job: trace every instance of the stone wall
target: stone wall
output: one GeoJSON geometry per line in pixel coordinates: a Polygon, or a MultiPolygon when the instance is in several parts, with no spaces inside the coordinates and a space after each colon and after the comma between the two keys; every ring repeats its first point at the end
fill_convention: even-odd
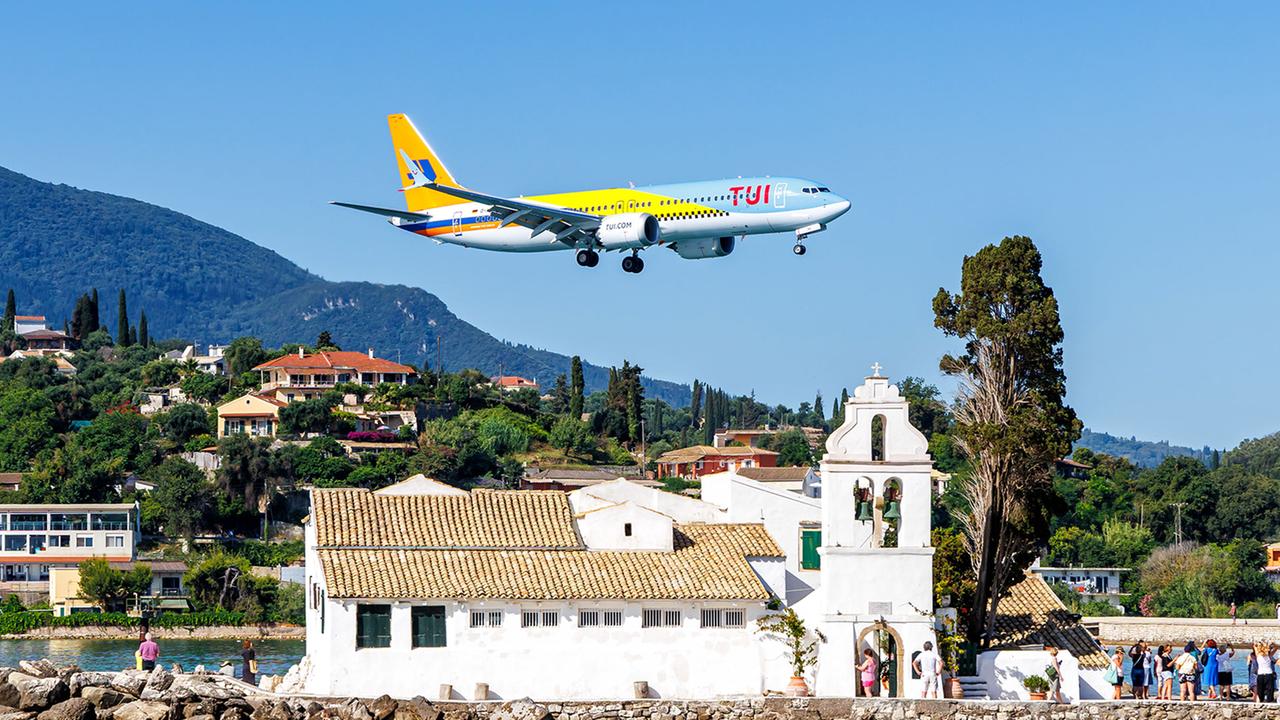
{"type": "Polygon", "coordinates": [[[1093,617],[1083,619],[1086,626],[1097,627],[1096,635],[1106,645],[1129,644],[1144,639],[1150,644],[1161,644],[1168,643],[1180,648],[1189,640],[1195,640],[1199,646],[1206,638],[1214,638],[1218,643],[1229,642],[1239,648],[1257,641],[1280,642],[1280,623],[1272,619],[1240,619],[1234,626],[1229,619],[1161,618],[1147,618],[1135,616],[1117,617],[1093,617]]]}
{"type": "Polygon", "coordinates": [[[1101,701],[1070,705],[1023,702],[930,700],[901,700],[779,697],[714,700],[657,700],[546,702],[519,700],[504,702],[431,702],[421,698],[396,700],[386,696],[370,699],[272,695],[221,675],[157,671],[83,672],[74,667],[58,668],[45,661],[23,662],[19,669],[0,668],[0,720],[1020,720],[1268,720],[1280,716],[1280,706],[1245,703],[1196,703],[1101,701]]]}

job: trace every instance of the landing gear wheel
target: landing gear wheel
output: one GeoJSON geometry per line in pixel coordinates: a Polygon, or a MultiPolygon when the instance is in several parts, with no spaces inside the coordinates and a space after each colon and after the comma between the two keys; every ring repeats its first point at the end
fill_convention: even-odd
{"type": "Polygon", "coordinates": [[[594,267],[598,264],[599,258],[598,254],[594,251],[589,249],[581,249],[576,254],[576,260],[579,265],[585,267],[594,267]]]}
{"type": "Polygon", "coordinates": [[[806,247],[802,244],[797,243],[793,248],[793,253],[796,255],[804,255],[807,251],[806,247]]]}
{"type": "Polygon", "coordinates": [[[632,273],[638,273],[642,271],[644,266],[643,260],[637,256],[625,256],[622,261],[622,268],[625,272],[632,273]]]}

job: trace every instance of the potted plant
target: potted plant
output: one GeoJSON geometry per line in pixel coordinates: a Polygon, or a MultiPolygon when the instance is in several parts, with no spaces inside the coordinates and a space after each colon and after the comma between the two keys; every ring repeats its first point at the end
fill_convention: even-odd
{"type": "Polygon", "coordinates": [[[803,620],[792,609],[788,608],[781,612],[758,618],[758,631],[778,638],[784,642],[789,652],[791,668],[793,673],[785,693],[789,696],[802,697],[810,693],[804,676],[807,669],[816,664],[818,639],[810,639],[803,620]]]}
{"type": "Polygon", "coordinates": [[[1049,682],[1046,678],[1040,675],[1032,675],[1023,680],[1023,687],[1029,691],[1031,701],[1042,701],[1047,699],[1047,693],[1050,687],[1049,682]]]}
{"type": "Polygon", "coordinates": [[[945,624],[948,629],[938,633],[938,649],[944,672],[943,696],[949,698],[960,699],[964,698],[964,691],[959,676],[959,662],[961,650],[961,640],[959,634],[949,630],[954,626],[953,622],[945,624]]]}

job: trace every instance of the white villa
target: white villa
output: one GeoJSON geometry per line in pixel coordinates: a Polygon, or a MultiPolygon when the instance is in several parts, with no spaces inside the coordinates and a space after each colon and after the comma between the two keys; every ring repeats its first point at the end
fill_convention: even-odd
{"type": "MultiPolygon", "coordinates": [[[[908,422],[908,403],[877,369],[845,403],[845,423],[829,437],[819,469],[737,468],[704,476],[701,501],[617,478],[571,491],[463,491],[418,476],[384,491],[313,490],[312,514],[306,522],[308,692],[327,695],[444,696],[477,700],[533,697],[565,699],[649,697],[690,698],[759,694],[786,688],[791,672],[784,644],[757,631],[757,619],[785,606],[796,611],[818,644],[817,664],[805,678],[818,696],[856,696],[856,663],[867,648],[881,659],[885,695],[919,698],[923,686],[909,664],[927,640],[936,643],[931,536],[932,463],[924,436],[908,422]]],[[[996,629],[1013,645],[1052,642],[1066,647],[1064,684],[1069,694],[1077,673],[1070,653],[1091,651],[1091,641],[1039,577],[1030,576],[1003,609],[996,629]]],[[[997,698],[1029,662],[1044,664],[1038,654],[1000,651],[979,656],[979,673],[997,698]]]]}
{"type": "Polygon", "coordinates": [[[87,558],[100,557],[113,562],[128,562],[136,559],[136,547],[140,536],[137,503],[119,504],[56,504],[0,505],[0,581],[7,583],[39,583],[42,590],[49,580],[52,567],[74,567],[87,558]]]}

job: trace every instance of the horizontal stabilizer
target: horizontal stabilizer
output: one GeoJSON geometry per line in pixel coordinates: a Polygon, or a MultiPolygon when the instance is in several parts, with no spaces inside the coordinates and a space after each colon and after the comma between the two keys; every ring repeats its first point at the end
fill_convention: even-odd
{"type": "Polygon", "coordinates": [[[400,218],[412,222],[419,222],[429,220],[431,216],[425,213],[419,213],[401,210],[355,204],[348,203],[337,201],[330,201],[331,204],[356,210],[392,218],[400,218]]]}

